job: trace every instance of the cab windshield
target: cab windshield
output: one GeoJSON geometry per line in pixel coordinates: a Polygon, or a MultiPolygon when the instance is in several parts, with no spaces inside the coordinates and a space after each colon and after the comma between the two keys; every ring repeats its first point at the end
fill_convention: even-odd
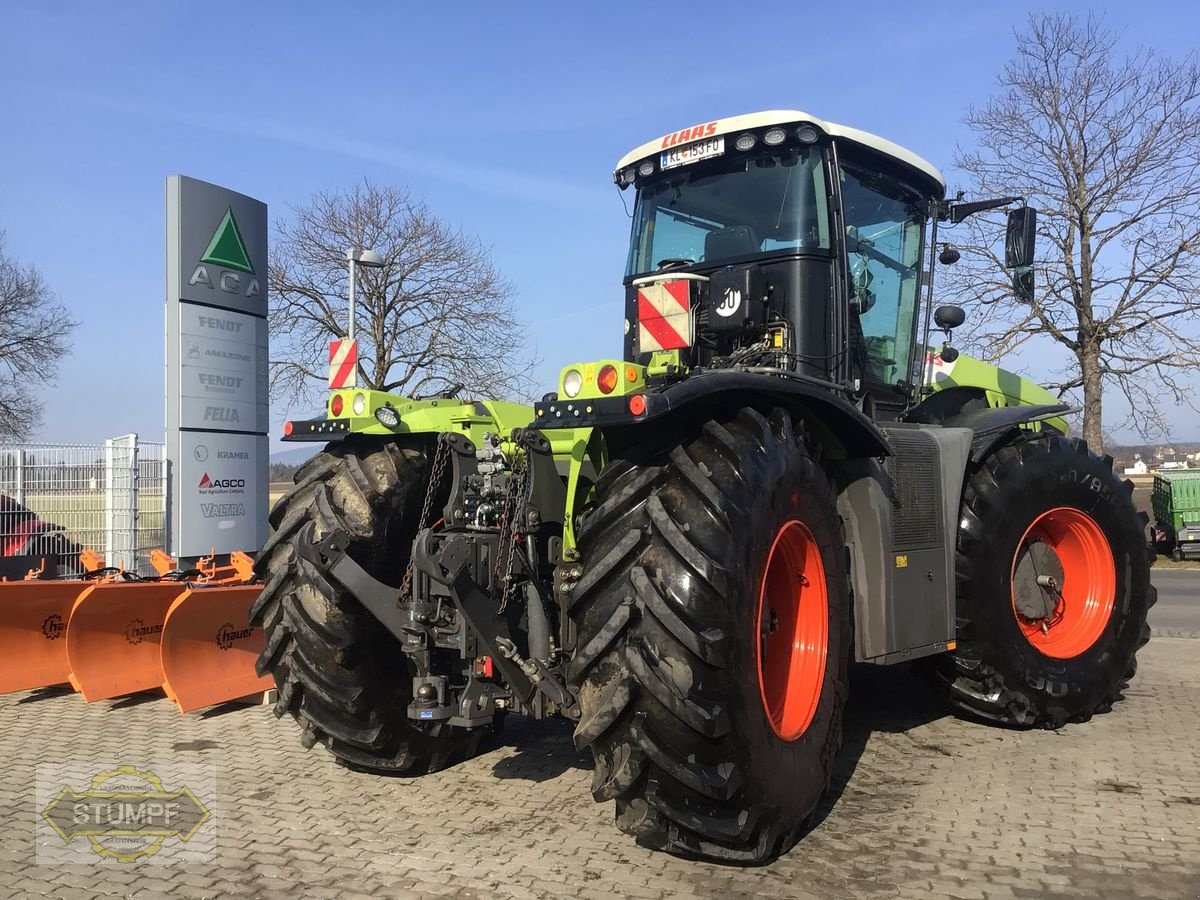
{"type": "Polygon", "coordinates": [[[730,262],[741,257],[774,251],[829,250],[830,238],[826,189],[820,147],[810,146],[805,148],[744,154],[740,153],[663,172],[655,180],[639,185],[626,276],[634,276],[655,271],[667,260],[682,264],[730,262]]]}

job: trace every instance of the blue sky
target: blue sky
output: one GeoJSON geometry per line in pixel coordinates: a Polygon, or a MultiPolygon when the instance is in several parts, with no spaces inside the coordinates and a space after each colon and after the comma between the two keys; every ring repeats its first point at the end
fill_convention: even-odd
{"type": "MultiPolygon", "coordinates": [[[[886,136],[942,166],[953,189],[961,180],[951,166],[955,145],[971,142],[961,119],[967,104],[985,99],[1014,44],[1012,31],[1031,7],[1014,3],[727,4],[350,4],[263,4],[10,2],[0,12],[0,83],[5,101],[0,154],[0,220],[11,256],[36,264],[82,325],[47,397],[42,440],[91,441],[132,431],[163,439],[163,196],[165,176],[181,172],[264,199],[274,220],[318,190],[346,187],[363,178],[408,185],[447,220],[481,237],[518,290],[518,304],[542,363],[539,381],[550,388],[562,363],[620,353],[623,268],[629,221],[610,176],[623,152],[661,134],[728,114],[793,107],[886,136]]],[[[1200,16],[1191,3],[1145,2],[1108,11],[1107,23],[1126,28],[1125,40],[1178,57],[1195,48],[1200,16]]],[[[1200,440],[1200,422],[1189,412],[1175,437],[1200,440]]],[[[1024,358],[1018,367],[1037,375],[1056,366],[1024,358]]],[[[1120,428],[1121,412],[1114,400],[1106,424],[1120,428]]],[[[274,410],[275,430],[288,411],[274,410]]]]}

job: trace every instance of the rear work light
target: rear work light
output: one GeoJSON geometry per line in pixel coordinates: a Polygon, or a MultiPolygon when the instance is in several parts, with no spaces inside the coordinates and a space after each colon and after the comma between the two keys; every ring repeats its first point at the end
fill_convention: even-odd
{"type": "Polygon", "coordinates": [[[597,377],[597,385],[600,391],[604,394],[611,394],[617,386],[619,379],[617,369],[612,365],[605,365],[600,370],[597,377]]]}
{"type": "Polygon", "coordinates": [[[331,397],[329,406],[331,415],[334,417],[338,417],[342,414],[344,407],[344,402],[343,397],[339,394],[335,394],[331,397]]]}
{"type": "Polygon", "coordinates": [[[396,410],[390,404],[386,404],[376,409],[374,414],[376,419],[384,426],[390,428],[396,428],[399,424],[399,416],[396,410]]]}

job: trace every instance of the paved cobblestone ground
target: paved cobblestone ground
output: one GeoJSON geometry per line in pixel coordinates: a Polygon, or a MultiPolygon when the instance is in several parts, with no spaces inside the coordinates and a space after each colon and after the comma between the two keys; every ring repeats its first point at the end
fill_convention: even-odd
{"type": "Polygon", "coordinates": [[[1137,678],[1113,713],[1058,732],[1016,732],[976,725],[943,715],[923,685],[897,670],[857,669],[845,751],[840,758],[835,790],[817,826],[789,855],[769,866],[744,870],[687,862],[641,850],[613,828],[611,807],[591,802],[589,762],[571,749],[568,729],[559,723],[514,723],[482,757],[438,775],[412,781],[345,772],[320,748],[305,753],[292,723],[276,721],[265,707],[226,708],[181,718],[165,699],[142,697],[87,705],[77,696],[49,691],[0,697],[0,753],[6,764],[0,779],[0,894],[8,896],[354,896],[573,897],[905,896],[1002,897],[1091,896],[1193,897],[1200,895],[1200,640],[1163,637],[1144,649],[1137,678]],[[38,764],[86,764],[101,768],[154,761],[211,764],[218,772],[218,857],[211,866],[35,866],[33,775],[38,764]]]}

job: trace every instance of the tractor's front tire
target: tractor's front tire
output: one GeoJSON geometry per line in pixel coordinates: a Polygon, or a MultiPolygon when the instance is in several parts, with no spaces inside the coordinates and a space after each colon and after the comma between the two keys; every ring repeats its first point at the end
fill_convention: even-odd
{"type": "Polygon", "coordinates": [[[1136,651],[1150,639],[1146,616],[1157,595],[1149,580],[1149,556],[1144,515],[1137,512],[1131,500],[1131,486],[1115,476],[1110,459],[1097,457],[1079,440],[1051,434],[1020,437],[996,450],[966,479],[957,549],[958,649],[934,662],[933,674],[954,707],[970,716],[1009,725],[1057,728],[1109,710],[1136,669],[1136,651]]]}
{"type": "Polygon", "coordinates": [[[730,421],[709,421],[693,437],[643,463],[617,459],[603,471],[597,488],[598,502],[578,533],[584,573],[572,596],[571,613],[579,638],[567,675],[578,691],[582,714],[575,736],[576,746],[591,748],[595,764],[593,795],[599,801],[615,800],[617,825],[645,846],[688,856],[728,862],[765,862],[792,846],[828,787],[841,738],[850,644],[849,593],[844,535],[832,485],[781,409],[765,416],[746,408],[730,421]]]}
{"type": "Polygon", "coordinates": [[[407,716],[413,677],[399,642],[326,572],[296,552],[300,541],[317,542],[338,528],[351,536],[350,555],[376,579],[399,586],[408,561],[430,470],[424,447],[349,438],[314,457],[297,473],[294,486],[276,505],[271,514],[272,534],[259,556],[255,569],[265,586],[251,610],[251,623],[264,629],[267,644],[258,662],[259,674],[272,673],[279,693],[275,715],[291,714],[300,724],[305,747],[320,742],[343,764],[351,768],[395,774],[424,774],[475,754],[483,732],[444,725],[416,726],[407,716]]]}

